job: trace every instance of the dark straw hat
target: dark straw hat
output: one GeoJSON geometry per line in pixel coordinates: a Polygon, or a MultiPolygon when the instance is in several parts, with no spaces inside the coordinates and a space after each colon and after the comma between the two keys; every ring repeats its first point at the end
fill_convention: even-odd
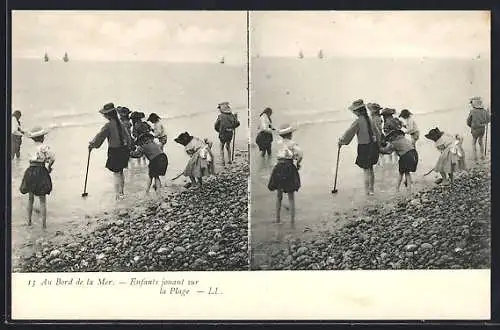
{"type": "Polygon", "coordinates": [[[106,114],[111,113],[111,112],[116,110],[116,109],[113,103],[108,103],[104,105],[102,109],[101,109],[98,111],[102,114],[106,114]]]}
{"type": "Polygon", "coordinates": [[[360,109],[364,107],[365,107],[364,101],[362,99],[358,99],[352,103],[353,104],[349,106],[349,110],[351,111],[355,111],[360,109]]]}

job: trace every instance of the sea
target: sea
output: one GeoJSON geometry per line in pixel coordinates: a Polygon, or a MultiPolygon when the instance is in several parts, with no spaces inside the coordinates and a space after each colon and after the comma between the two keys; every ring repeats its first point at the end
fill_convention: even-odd
{"type": "MultiPolygon", "coordinates": [[[[107,121],[97,111],[107,102],[127,107],[132,111],[143,111],[147,116],[154,111],[160,116],[166,128],[168,139],[165,150],[169,160],[167,174],[162,180],[166,190],[178,188],[183,180],[170,180],[182,171],[188,159],[181,145],[175,143],[174,138],[185,130],[197,137],[208,138],[214,142],[213,148],[217,165],[219,161],[218,138],[213,126],[218,114],[217,103],[229,101],[242,124],[236,131],[236,149],[247,150],[248,140],[247,70],[246,65],[239,66],[215,63],[122,62],[60,61],[49,61],[19,59],[12,62],[12,111],[19,109],[22,113],[21,124],[26,131],[37,125],[50,129],[45,141],[54,151],[56,160],[52,174],[53,191],[47,198],[47,232],[42,231],[40,216],[34,212],[32,228],[26,227],[26,209],[28,197],[18,192],[23,174],[28,166],[28,157],[34,147],[33,141],[24,137],[21,148],[21,159],[12,161],[12,241],[14,245],[50,235],[57,231],[64,233],[66,228],[80,225],[94,215],[121,207],[136,205],[143,197],[148,173],[147,164],[131,160],[125,172],[125,200],[117,203],[114,199],[113,174],[105,168],[107,153],[107,141],[101,148],[92,151],[90,159],[86,198],[82,198],[88,154],[88,143],[107,121]]],[[[35,209],[39,202],[35,198],[35,209]]]]}
{"type": "MultiPolygon", "coordinates": [[[[305,235],[335,227],[339,213],[350,209],[363,207],[369,202],[364,194],[363,171],[355,165],[357,143],[355,137],[349,146],[341,147],[337,183],[337,193],[332,194],[338,149],[337,141],[356,117],[347,108],[355,100],[360,99],[396,109],[398,113],[405,108],[411,111],[420,130],[420,139],[417,143],[417,150],[420,158],[417,171],[413,176],[417,189],[433,183],[437,177],[435,173],[424,176],[434,165],[438,155],[432,143],[423,136],[434,127],[450,133],[463,135],[468,166],[475,166],[471,159],[471,137],[466,121],[469,110],[469,97],[481,96],[488,107],[490,100],[490,62],[486,59],[465,59],[407,58],[402,59],[384,58],[301,58],[252,58],[251,67],[251,217],[251,240],[255,246],[279,240],[286,236],[305,235]],[[303,150],[304,158],[300,172],[302,185],[296,196],[296,227],[291,229],[288,210],[282,209],[282,225],[275,225],[275,193],[268,190],[267,185],[272,168],[276,161],[273,156],[269,161],[262,158],[254,142],[258,132],[259,116],[265,107],[271,107],[273,111],[272,120],[275,127],[289,123],[297,128],[293,138],[303,150]]],[[[375,196],[370,200],[381,203],[389,197],[407,194],[403,185],[400,194],[395,193],[397,174],[397,159],[393,165],[386,155],[375,169],[375,196]]],[[[279,136],[275,135],[272,149],[276,150],[279,136]]],[[[285,194],[283,205],[289,204],[285,194]]]]}

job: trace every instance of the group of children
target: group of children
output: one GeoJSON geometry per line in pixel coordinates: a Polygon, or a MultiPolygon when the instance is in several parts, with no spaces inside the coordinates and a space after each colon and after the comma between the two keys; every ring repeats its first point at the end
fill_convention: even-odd
{"type": "MultiPolygon", "coordinates": [[[[338,142],[339,149],[344,145],[348,145],[356,134],[358,144],[355,164],[363,169],[365,190],[367,195],[374,195],[374,185],[375,177],[373,168],[379,161],[380,155],[398,156],[399,174],[396,189],[399,193],[402,180],[411,192],[413,180],[410,174],[416,172],[419,156],[416,147],[416,143],[420,136],[420,132],[411,112],[407,109],[403,109],[398,118],[394,117],[396,109],[384,108],[375,103],[365,104],[361,98],[353,102],[349,108],[357,117],[351,125],[340,138],[338,142]]],[[[303,159],[303,154],[296,142],[292,141],[292,133],[295,129],[288,125],[284,125],[276,132],[283,138],[278,142],[277,163],[272,170],[268,185],[269,191],[277,191],[276,210],[276,222],[280,223],[281,204],[283,193],[287,193],[290,201],[291,221],[293,227],[295,218],[295,206],[294,193],[300,189],[301,184],[298,170],[303,159]]],[[[458,134],[450,134],[442,131],[437,127],[428,132],[425,137],[433,142],[440,154],[433,170],[442,176],[435,183],[453,183],[454,172],[465,169],[465,153],[462,146],[463,138],[458,134]]],[[[487,126],[490,121],[490,114],[484,107],[480,97],[470,98],[471,109],[466,122],[471,129],[474,157],[477,161],[477,153],[476,144],[479,143],[481,149],[480,153],[483,160],[486,151],[483,147],[483,139],[487,126]]],[[[259,131],[256,141],[263,157],[271,154],[272,133],[277,130],[272,125],[271,116],[272,110],[267,107],[260,115],[259,131]]]]}
{"type": "MultiPolygon", "coordinates": [[[[88,144],[89,156],[92,149],[100,148],[106,139],[108,144],[106,168],[114,174],[114,186],[117,200],[123,198],[124,192],[125,179],[123,170],[127,168],[131,158],[137,158],[140,164],[141,159],[147,159],[149,176],[146,186],[146,194],[150,192],[151,185],[158,194],[161,187],[160,177],[165,175],[168,167],[168,158],[164,150],[167,139],[166,131],[160,117],[154,113],[150,114],[146,122],[144,112],[132,112],[126,107],[117,107],[112,103],[107,103],[98,111],[108,121],[88,144]]],[[[43,142],[48,131],[40,127],[36,127],[31,131],[26,133],[36,144],[35,152],[29,157],[29,166],[24,174],[20,188],[21,194],[29,194],[28,213],[28,225],[31,225],[34,197],[38,195],[40,199],[42,222],[42,226],[46,229],[46,196],[52,192],[52,181],[50,175],[55,157],[49,146],[43,142]]],[[[178,176],[183,175],[190,178],[190,182],[185,187],[202,187],[202,177],[215,174],[214,157],[211,150],[213,144],[207,139],[202,139],[191,135],[186,131],[173,140],[183,146],[189,159],[183,172],[178,176]]],[[[228,102],[222,102],[217,107],[220,112],[215,123],[214,128],[219,134],[222,162],[224,166],[224,149],[227,150],[229,162],[231,164],[232,154],[229,146],[234,137],[234,131],[240,124],[236,115],[232,113],[231,108],[228,102]]],[[[17,121],[21,113],[14,112],[13,116],[17,121]]],[[[17,153],[18,149],[13,149],[13,155],[17,153]]],[[[19,124],[15,129],[21,131],[19,124]]]]}

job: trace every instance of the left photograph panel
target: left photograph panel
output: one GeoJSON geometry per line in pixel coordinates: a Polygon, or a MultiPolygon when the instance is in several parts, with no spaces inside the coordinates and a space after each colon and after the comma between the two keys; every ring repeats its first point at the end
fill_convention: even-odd
{"type": "Polygon", "coordinates": [[[12,131],[11,136],[11,214],[12,272],[124,272],[165,271],[236,271],[249,269],[248,244],[248,186],[247,17],[247,12],[187,11],[13,11],[12,15],[11,90],[12,131]]]}

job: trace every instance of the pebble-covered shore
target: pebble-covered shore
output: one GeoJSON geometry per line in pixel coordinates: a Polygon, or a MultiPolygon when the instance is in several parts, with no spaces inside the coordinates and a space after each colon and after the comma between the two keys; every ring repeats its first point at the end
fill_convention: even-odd
{"type": "Polygon", "coordinates": [[[234,163],[205,181],[202,189],[190,189],[175,193],[160,200],[151,200],[145,205],[138,205],[134,208],[118,210],[107,215],[94,230],[88,233],[74,235],[69,243],[52,243],[48,241],[38,242],[33,254],[22,259],[19,271],[24,272],[89,272],[174,271],[202,270],[223,271],[248,270],[248,183],[249,169],[247,151],[236,152],[234,163]]]}
{"type": "Polygon", "coordinates": [[[454,185],[435,185],[408,198],[400,198],[376,207],[371,206],[365,209],[359,214],[351,214],[346,225],[333,232],[326,232],[310,240],[288,239],[284,247],[267,251],[268,258],[264,264],[252,265],[252,269],[295,270],[331,270],[378,269],[382,270],[395,269],[473,269],[490,268],[490,236],[491,208],[490,168],[476,167],[462,173],[455,181],[454,185]]]}

